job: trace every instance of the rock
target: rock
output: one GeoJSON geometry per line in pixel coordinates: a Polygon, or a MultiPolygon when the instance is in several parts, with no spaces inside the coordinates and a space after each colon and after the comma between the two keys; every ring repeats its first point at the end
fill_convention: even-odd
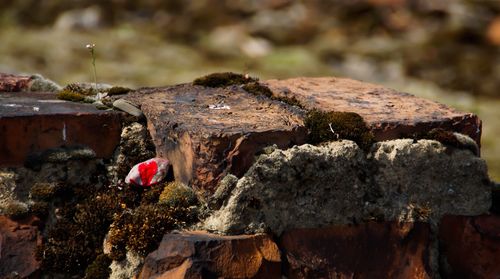
{"type": "Polygon", "coordinates": [[[413,138],[416,134],[428,132],[435,128],[441,128],[467,135],[480,145],[481,131],[481,122],[477,116],[471,113],[464,113],[432,101],[416,97],[410,94],[398,92],[381,86],[343,78],[328,78],[298,78],[282,80],[269,80],[262,83],[272,89],[273,95],[290,98],[294,97],[308,109],[318,109],[324,111],[335,111],[354,112],[361,115],[374,134],[376,140],[381,141],[400,138],[413,138]]]}
{"type": "Polygon", "coordinates": [[[475,215],[488,212],[491,204],[491,183],[488,178],[485,162],[470,151],[446,147],[437,141],[427,140],[397,140],[375,143],[367,157],[354,142],[343,140],[336,142],[331,142],[318,147],[309,145],[297,146],[284,151],[277,150],[268,155],[262,155],[243,177],[239,180],[222,207],[202,223],[202,228],[227,234],[250,233],[266,231],[279,235],[285,230],[295,228],[316,228],[335,224],[340,225],[351,224],[369,220],[412,222],[417,221],[427,221],[436,225],[444,214],[460,214],[475,215]]]}
{"type": "Polygon", "coordinates": [[[496,215],[483,215],[479,216],[445,216],[440,224],[439,235],[441,262],[441,275],[445,278],[496,278],[500,273],[500,266],[497,264],[500,257],[500,216],[496,215]]]}
{"type": "Polygon", "coordinates": [[[113,107],[137,117],[142,117],[143,115],[142,111],[134,105],[131,103],[123,99],[119,99],[113,102],[113,107]]]}
{"type": "Polygon", "coordinates": [[[55,92],[59,91],[63,88],[62,87],[53,81],[45,78],[41,75],[37,74],[30,76],[29,86],[29,90],[27,91],[44,92],[55,92]]]}
{"type": "Polygon", "coordinates": [[[364,224],[345,226],[336,226],[323,228],[301,229],[293,229],[284,233],[279,242],[280,247],[286,260],[284,271],[285,276],[290,279],[303,278],[434,278],[429,266],[430,244],[431,239],[429,225],[422,223],[412,223],[384,222],[380,223],[370,222],[364,224]]]}
{"type": "Polygon", "coordinates": [[[29,86],[28,85],[30,81],[30,77],[28,76],[21,76],[9,74],[0,73],[0,92],[18,92],[26,90],[29,86]]]}
{"type": "Polygon", "coordinates": [[[41,235],[36,226],[32,225],[38,220],[36,218],[30,217],[24,220],[16,222],[4,216],[0,216],[0,278],[35,278],[39,272],[40,268],[40,262],[36,259],[35,254],[36,248],[41,245],[41,235]]]}
{"type": "Polygon", "coordinates": [[[500,46],[500,17],[498,16],[491,21],[486,32],[486,36],[490,43],[497,46],[500,46]]]}
{"type": "Polygon", "coordinates": [[[281,256],[277,246],[272,240],[270,236],[262,234],[256,235],[221,236],[201,231],[194,231],[190,232],[172,233],[165,235],[157,250],[149,254],[144,261],[144,265],[138,278],[204,278],[208,276],[216,278],[281,278],[281,256]]]}
{"type": "Polygon", "coordinates": [[[363,206],[363,197],[367,190],[366,175],[367,166],[363,151],[353,142],[349,141],[331,142],[324,146],[318,147],[310,145],[295,146],[285,151],[277,150],[269,155],[262,155],[246,174],[238,182],[225,205],[205,222],[205,228],[231,234],[261,232],[269,230],[279,236],[284,230],[293,228],[316,227],[334,224],[349,224],[361,218],[361,210],[363,206]]]}
{"type": "Polygon", "coordinates": [[[132,252],[133,251],[127,251],[125,260],[119,261],[113,261],[110,266],[111,272],[109,279],[135,279],[140,271],[144,260],[141,256],[132,252]]]}
{"type": "Polygon", "coordinates": [[[307,132],[297,113],[280,102],[250,94],[237,85],[215,88],[184,84],[170,87],[142,89],[129,93],[125,99],[135,104],[141,104],[141,109],[148,120],[148,128],[156,146],[157,156],[168,158],[172,165],[175,179],[207,195],[214,193],[219,180],[230,173],[240,178],[254,161],[255,156],[265,147],[274,144],[281,148],[285,148],[304,143],[307,132]],[[224,106],[227,109],[212,109],[211,105],[220,107],[224,106]]]}
{"type": "Polygon", "coordinates": [[[467,215],[477,215],[487,212],[491,205],[491,183],[488,177],[486,164],[484,160],[475,156],[468,150],[450,149],[435,141],[421,140],[416,143],[412,140],[395,140],[376,143],[373,147],[373,152],[368,156],[377,164],[377,171],[374,175],[373,184],[368,193],[370,203],[366,207],[367,212],[371,215],[380,217],[385,220],[392,220],[409,221],[416,220],[437,222],[444,214],[467,215]]]}
{"type": "Polygon", "coordinates": [[[119,142],[121,127],[121,118],[120,113],[109,111],[99,111],[93,105],[68,102],[57,100],[54,93],[24,93],[3,93],[0,102],[0,129],[6,137],[0,137],[0,166],[16,166],[23,165],[30,155],[52,148],[80,146],[87,147],[93,150],[97,158],[110,158],[119,142]]]}
{"type": "Polygon", "coordinates": [[[170,166],[169,160],[160,158],[153,158],[146,161],[140,163],[134,166],[130,171],[125,180],[126,183],[131,184],[137,186],[148,187],[156,184],[162,181],[166,176],[170,166]]]}

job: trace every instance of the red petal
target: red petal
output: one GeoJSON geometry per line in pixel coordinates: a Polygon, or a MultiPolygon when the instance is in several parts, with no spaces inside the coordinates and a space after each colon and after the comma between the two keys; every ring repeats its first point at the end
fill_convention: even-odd
{"type": "Polygon", "coordinates": [[[151,181],[158,170],[158,166],[156,162],[153,160],[152,161],[141,163],[138,167],[139,172],[143,186],[150,186],[151,182],[151,181]]]}

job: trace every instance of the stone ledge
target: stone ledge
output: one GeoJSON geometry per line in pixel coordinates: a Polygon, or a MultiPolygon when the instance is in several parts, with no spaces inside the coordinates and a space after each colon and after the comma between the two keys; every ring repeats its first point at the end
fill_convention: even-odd
{"type": "Polygon", "coordinates": [[[121,126],[120,113],[113,111],[102,111],[89,104],[83,104],[57,100],[54,93],[0,93],[0,130],[4,136],[0,137],[0,166],[14,166],[23,165],[28,156],[51,148],[79,146],[87,147],[93,150],[98,158],[110,158],[120,140],[121,126]]]}
{"type": "Polygon", "coordinates": [[[447,106],[433,101],[417,97],[411,94],[399,92],[382,86],[345,78],[323,77],[325,78],[296,78],[281,80],[269,80],[262,83],[271,89],[274,94],[281,97],[296,98],[307,109],[318,109],[326,111],[355,112],[362,116],[365,121],[373,132],[377,141],[401,138],[413,138],[415,133],[427,132],[434,128],[442,128],[467,135],[476,141],[480,146],[481,130],[481,122],[477,116],[471,113],[463,113],[447,106]]]}

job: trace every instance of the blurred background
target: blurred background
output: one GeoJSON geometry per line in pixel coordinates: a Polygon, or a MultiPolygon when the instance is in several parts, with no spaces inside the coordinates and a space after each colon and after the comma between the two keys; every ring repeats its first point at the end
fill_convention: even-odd
{"type": "Polygon", "coordinates": [[[0,72],[17,73],[39,73],[61,84],[93,80],[90,53],[84,46],[89,43],[96,43],[96,61],[98,82],[131,87],[158,86],[187,82],[205,74],[218,71],[231,71],[249,73],[262,79],[302,76],[342,76],[381,84],[478,114],[483,121],[482,156],[487,160],[491,178],[500,182],[500,141],[495,137],[500,136],[500,12],[500,0],[313,0],[309,1],[287,0],[108,0],[0,0],[0,72]]]}

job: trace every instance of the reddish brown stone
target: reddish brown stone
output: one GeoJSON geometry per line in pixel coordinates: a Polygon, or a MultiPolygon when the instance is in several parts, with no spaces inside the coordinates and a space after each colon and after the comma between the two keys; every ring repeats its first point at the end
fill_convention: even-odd
{"type": "Polygon", "coordinates": [[[375,135],[376,140],[380,141],[408,137],[412,138],[415,133],[427,132],[434,128],[442,128],[468,135],[479,144],[481,135],[481,122],[476,115],[469,113],[463,113],[441,104],[428,100],[416,97],[410,94],[398,92],[381,86],[343,78],[324,77],[326,78],[298,78],[282,80],[271,80],[264,82],[277,96],[296,97],[308,110],[314,108],[326,111],[354,112],[361,115],[375,135]]]}
{"type": "Polygon", "coordinates": [[[120,114],[112,111],[101,111],[89,104],[83,104],[57,100],[53,94],[35,93],[19,93],[13,94],[5,93],[0,96],[0,166],[9,166],[22,165],[26,159],[28,155],[50,148],[65,146],[85,146],[94,150],[98,158],[107,158],[111,157],[115,148],[119,142],[121,130],[120,114]]]}
{"type": "Polygon", "coordinates": [[[440,251],[441,259],[441,274],[443,278],[500,278],[500,216],[496,215],[483,215],[474,217],[464,216],[446,216],[442,219],[439,230],[440,251]]]}
{"type": "Polygon", "coordinates": [[[37,228],[31,224],[38,219],[31,217],[18,222],[12,220],[5,216],[0,216],[0,278],[30,278],[39,272],[40,262],[36,260],[35,253],[37,246],[41,245],[41,236],[37,228]],[[20,277],[14,277],[15,273],[20,277]]]}
{"type": "Polygon", "coordinates": [[[25,90],[29,87],[29,83],[31,78],[28,76],[21,76],[8,74],[0,73],[0,92],[17,92],[25,90]]]}
{"type": "Polygon", "coordinates": [[[170,278],[174,279],[181,278],[187,279],[202,278],[281,278],[281,260],[278,248],[268,235],[255,235],[221,236],[200,231],[175,233],[165,235],[158,249],[146,257],[139,279],[154,278],[170,278]]]}
{"type": "Polygon", "coordinates": [[[231,173],[241,177],[253,163],[255,155],[265,147],[274,144],[281,148],[286,148],[305,142],[307,132],[300,117],[290,111],[288,107],[279,102],[249,94],[238,86],[222,88],[208,88],[186,84],[163,88],[143,89],[126,98],[140,106],[148,121],[148,128],[155,144],[158,156],[166,156],[172,163],[176,179],[210,193],[214,191],[218,182],[225,174],[231,173]]]}
{"type": "Polygon", "coordinates": [[[420,223],[409,223],[399,224],[395,222],[387,222],[383,223],[370,223],[348,226],[335,226],[326,228],[306,229],[296,229],[283,233],[279,245],[288,262],[284,274],[290,278],[431,278],[429,263],[430,230],[428,224],[420,223]]]}

